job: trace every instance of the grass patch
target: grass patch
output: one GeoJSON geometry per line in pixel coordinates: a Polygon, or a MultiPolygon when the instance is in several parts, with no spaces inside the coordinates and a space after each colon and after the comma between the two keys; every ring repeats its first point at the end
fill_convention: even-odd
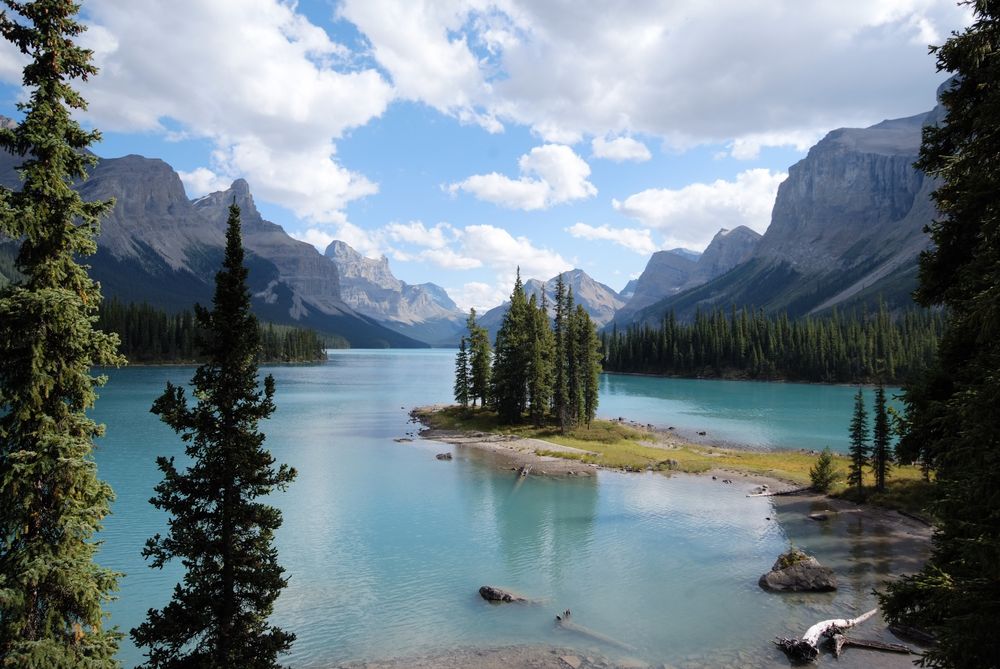
{"type": "MultiPolygon", "coordinates": [[[[660,437],[651,431],[634,428],[614,421],[594,420],[590,427],[580,426],[561,434],[554,426],[536,427],[525,424],[512,426],[499,424],[495,412],[454,406],[436,410],[415,411],[415,415],[431,428],[514,435],[521,437],[538,439],[591,452],[584,453],[539,449],[535,453],[630,471],[656,470],[701,473],[715,469],[768,476],[801,485],[810,485],[809,471],[816,463],[818,454],[795,451],[756,451],[720,448],[690,444],[653,446],[660,437]]],[[[919,468],[914,466],[895,466],[890,473],[887,491],[877,495],[868,493],[862,501],[924,516],[932,485],[924,482],[919,468]]],[[[849,462],[845,455],[833,454],[834,469],[841,473],[841,481],[830,489],[833,496],[852,499],[844,484],[849,462]]]]}

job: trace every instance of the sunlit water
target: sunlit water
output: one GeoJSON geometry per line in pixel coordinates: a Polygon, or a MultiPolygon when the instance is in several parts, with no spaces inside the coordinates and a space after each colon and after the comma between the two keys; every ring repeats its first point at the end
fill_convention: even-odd
{"type": "MultiPolygon", "coordinates": [[[[776,513],[769,498],[746,498],[748,485],[722,485],[707,478],[602,473],[595,479],[520,479],[492,466],[475,453],[457,449],[454,461],[436,461],[434,453],[455,449],[433,441],[394,442],[416,429],[406,414],[415,405],[450,401],[453,351],[351,351],[333,353],[328,364],[269,368],[277,383],[277,413],[263,425],[275,457],[298,468],[299,476],[288,492],[273,497],[285,516],[276,541],[291,583],[279,599],[274,621],[298,636],[287,663],[296,667],[328,667],[343,661],[409,655],[460,646],[547,644],[666,663],[720,652],[734,664],[782,663],[768,639],[798,630],[820,612],[870,603],[868,568],[834,595],[790,598],[763,593],[755,582],[788,544],[790,531],[776,520],[786,516],[796,542],[837,560],[842,546],[827,545],[819,528],[798,522],[799,514],[776,513]],[[483,584],[506,586],[539,601],[535,605],[493,606],[481,600],[476,591],[483,584]],[[571,608],[574,621],[631,647],[605,646],[553,625],[554,613],[571,608]]],[[[180,574],[176,565],[161,571],[149,569],[139,554],[147,537],[165,530],[165,517],[147,504],[160,477],[154,458],[182,454],[181,442],[148,409],[167,381],[187,383],[193,368],[149,367],[113,370],[94,414],[109,427],[97,454],[100,473],[119,495],[103,535],[102,563],[125,573],[111,621],[125,631],[141,622],[147,608],[163,606],[180,574]]],[[[654,379],[643,379],[632,408],[628,388],[634,378],[605,379],[606,412],[658,423],[654,379]]],[[[721,401],[737,402],[738,384],[714,407],[697,414],[708,428],[720,430],[721,401]]],[[[126,667],[140,663],[142,653],[126,641],[120,653],[126,667]]],[[[844,424],[850,412],[850,389],[836,389],[846,400],[838,420],[844,424]]],[[[798,406],[770,408],[794,416],[798,406]]],[[[816,393],[820,387],[803,386],[795,389],[816,393]]],[[[740,425],[754,423],[741,413],[740,425]]],[[[759,384],[745,386],[753,396],[759,384]]]]}
{"type": "MultiPolygon", "coordinates": [[[[622,417],[661,428],[675,427],[679,433],[700,440],[772,449],[801,449],[820,450],[828,445],[835,452],[847,453],[848,447],[848,430],[854,405],[855,386],[837,385],[667,378],[646,376],[606,374],[601,379],[599,416],[610,418],[622,417]]],[[[889,405],[899,408],[898,388],[886,388],[889,405]]],[[[870,417],[874,398],[874,390],[864,388],[865,400],[870,417]]]]}

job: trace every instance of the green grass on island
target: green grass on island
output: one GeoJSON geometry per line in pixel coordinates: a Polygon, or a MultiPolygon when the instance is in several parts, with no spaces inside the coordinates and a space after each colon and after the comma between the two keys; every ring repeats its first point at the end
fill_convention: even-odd
{"type": "MultiPolygon", "coordinates": [[[[527,423],[515,425],[500,425],[494,411],[449,407],[417,410],[413,413],[427,426],[438,429],[510,435],[541,440],[589,452],[583,453],[537,449],[536,454],[576,460],[609,468],[630,471],[652,470],[703,473],[713,469],[772,477],[800,485],[810,485],[809,471],[816,464],[817,454],[800,451],[762,451],[725,448],[669,441],[660,433],[613,421],[595,420],[589,426],[581,425],[562,433],[554,426],[536,427],[527,423]]],[[[841,477],[829,491],[832,496],[875,504],[928,518],[925,510],[930,500],[931,484],[925,481],[919,468],[914,466],[894,466],[890,471],[887,490],[878,494],[866,489],[860,501],[855,491],[846,489],[847,457],[834,453],[835,467],[841,477]]]]}

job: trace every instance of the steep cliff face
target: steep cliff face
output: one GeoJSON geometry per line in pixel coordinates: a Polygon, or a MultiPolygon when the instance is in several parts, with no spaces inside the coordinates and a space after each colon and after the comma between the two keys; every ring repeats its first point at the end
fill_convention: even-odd
{"type": "MultiPolygon", "coordinates": [[[[244,244],[246,248],[259,257],[268,259],[277,269],[278,279],[294,291],[298,298],[329,314],[347,314],[352,311],[341,297],[341,289],[337,269],[328,262],[309,244],[293,239],[278,225],[263,219],[254,202],[248,183],[242,179],[238,179],[226,190],[209,194],[194,201],[194,209],[210,222],[212,228],[224,234],[229,207],[234,202],[240,207],[244,244]]],[[[261,297],[268,298],[274,294],[274,285],[261,291],[261,297]]]]}
{"type": "Polygon", "coordinates": [[[912,166],[919,153],[923,125],[941,121],[941,107],[930,112],[906,118],[885,121],[865,129],[835,129],[808,152],[807,156],[789,169],[789,177],[779,186],[770,226],[749,258],[731,271],[697,287],[690,288],[651,305],[633,315],[632,321],[657,322],[666,311],[673,310],[682,318],[690,317],[696,309],[735,305],[788,313],[793,316],[822,312],[834,306],[848,307],[883,300],[896,309],[911,304],[910,294],[916,286],[917,256],[930,243],[922,228],[935,216],[930,196],[936,184],[912,166]]]}
{"type": "Polygon", "coordinates": [[[614,322],[620,326],[626,326],[633,321],[637,313],[662,300],[692,287],[703,284],[727,272],[752,256],[761,239],[759,234],[743,225],[731,230],[723,229],[718,232],[702,254],[695,254],[682,249],[656,252],[650,259],[643,273],[635,283],[625,306],[614,315],[614,322]]]}
{"type": "MultiPolygon", "coordinates": [[[[575,269],[562,274],[567,289],[572,289],[574,302],[583,306],[597,327],[601,327],[610,322],[616,311],[624,306],[624,302],[614,290],[590,277],[587,273],[580,269],[575,269]]],[[[548,302],[550,317],[554,317],[557,276],[550,279],[544,283],[536,279],[530,279],[524,282],[525,292],[529,299],[533,294],[539,302],[543,291],[548,302]]],[[[490,332],[490,337],[494,338],[509,307],[510,302],[506,302],[481,315],[478,322],[490,332]]]]}
{"type": "Polygon", "coordinates": [[[441,287],[431,283],[412,285],[399,280],[393,275],[387,258],[371,259],[360,254],[343,241],[336,240],[327,247],[325,254],[328,264],[337,268],[341,282],[340,293],[345,302],[357,311],[407,335],[435,345],[457,345],[465,316],[441,287]]]}
{"type": "Polygon", "coordinates": [[[682,289],[688,288],[705,283],[727,272],[750,258],[755,251],[762,238],[760,234],[745,226],[739,226],[731,230],[723,229],[718,232],[703,253],[698,259],[696,267],[689,279],[682,289]]]}

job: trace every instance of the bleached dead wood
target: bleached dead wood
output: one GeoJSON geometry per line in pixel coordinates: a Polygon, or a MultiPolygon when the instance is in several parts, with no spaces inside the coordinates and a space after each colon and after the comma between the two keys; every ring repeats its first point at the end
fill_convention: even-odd
{"type": "Polygon", "coordinates": [[[842,653],[842,649],[846,646],[850,646],[875,650],[905,654],[910,654],[914,651],[907,646],[902,644],[884,642],[875,640],[861,639],[846,636],[837,631],[830,637],[833,643],[835,657],[839,658],[842,653]]]}
{"type": "Polygon", "coordinates": [[[843,630],[853,627],[869,619],[877,613],[877,609],[873,609],[853,619],[833,619],[819,622],[809,628],[801,639],[783,638],[776,638],[775,643],[792,661],[804,663],[815,660],[819,653],[819,642],[826,632],[832,629],[843,630]]]}
{"type": "Polygon", "coordinates": [[[759,493],[752,493],[747,495],[747,497],[762,497],[779,496],[790,495],[808,491],[812,488],[807,486],[808,487],[803,487],[789,490],[777,491],[771,491],[759,493]]]}
{"type": "Polygon", "coordinates": [[[563,614],[556,616],[556,623],[562,628],[605,644],[613,646],[629,651],[635,651],[635,648],[625,643],[599,632],[577,624],[569,620],[571,613],[567,610],[563,614]]]}

